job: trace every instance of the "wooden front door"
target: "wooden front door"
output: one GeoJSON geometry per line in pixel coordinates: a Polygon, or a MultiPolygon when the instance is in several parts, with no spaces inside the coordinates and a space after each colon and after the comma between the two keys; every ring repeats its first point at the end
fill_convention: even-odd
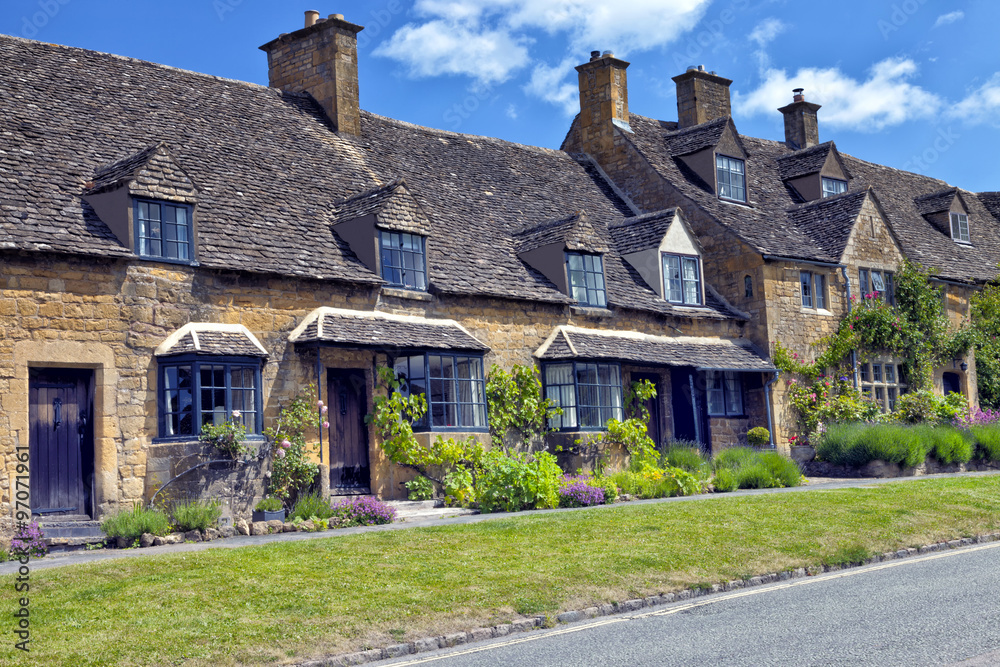
{"type": "Polygon", "coordinates": [[[672,408],[674,429],[673,436],[675,440],[685,440],[698,442],[704,450],[710,451],[706,399],[703,373],[698,373],[693,367],[673,367],[671,371],[672,408]]]}
{"type": "Polygon", "coordinates": [[[34,514],[48,516],[71,515],[92,515],[92,499],[94,464],[94,445],[92,389],[93,372],[87,369],[30,369],[29,378],[29,479],[31,493],[31,506],[34,514]]]}
{"type": "Polygon", "coordinates": [[[330,487],[332,493],[370,493],[370,476],[368,430],[364,421],[367,405],[367,389],[364,372],[356,370],[344,370],[328,369],[328,405],[330,468],[330,487]]]}

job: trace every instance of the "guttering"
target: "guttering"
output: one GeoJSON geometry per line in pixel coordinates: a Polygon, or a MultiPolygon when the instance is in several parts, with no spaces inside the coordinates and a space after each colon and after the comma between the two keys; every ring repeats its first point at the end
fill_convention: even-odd
{"type": "Polygon", "coordinates": [[[782,261],[819,266],[829,268],[846,268],[846,265],[840,263],[822,262],[818,261],[801,259],[792,257],[762,254],[762,258],[767,261],[782,261]]]}
{"type": "Polygon", "coordinates": [[[933,277],[931,277],[929,281],[945,284],[957,286],[967,288],[975,288],[978,284],[974,282],[964,282],[933,277]]]}
{"type": "Polygon", "coordinates": [[[778,378],[780,374],[780,370],[775,369],[773,377],[768,380],[764,385],[765,395],[765,402],[767,410],[768,429],[771,447],[776,447],[773,428],[773,422],[771,404],[771,394],[770,387],[778,378]]]}

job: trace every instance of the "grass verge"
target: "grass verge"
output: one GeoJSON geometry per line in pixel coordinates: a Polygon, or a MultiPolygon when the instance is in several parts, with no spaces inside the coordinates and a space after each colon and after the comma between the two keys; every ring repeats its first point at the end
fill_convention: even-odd
{"type": "MultiPolygon", "coordinates": [[[[298,542],[111,561],[32,572],[31,579],[31,654],[16,651],[11,640],[0,645],[0,664],[89,665],[204,665],[275,664],[499,623],[519,616],[572,609],[791,568],[864,557],[869,554],[997,530],[1000,525],[1000,476],[904,482],[869,488],[712,499],[708,501],[615,506],[582,512],[520,515],[468,525],[370,533],[298,542]]],[[[12,574],[0,591],[0,610],[16,609],[12,574]]]]}

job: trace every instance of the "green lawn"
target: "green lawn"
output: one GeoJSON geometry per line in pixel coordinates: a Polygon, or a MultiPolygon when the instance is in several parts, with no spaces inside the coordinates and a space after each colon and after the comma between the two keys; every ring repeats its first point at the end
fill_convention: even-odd
{"type": "Polygon", "coordinates": [[[0,609],[6,619],[0,664],[89,665],[183,664],[188,665],[272,664],[500,623],[516,617],[583,607],[824,562],[997,530],[1000,526],[1000,477],[910,481],[864,489],[806,492],[615,507],[544,515],[528,513],[471,525],[370,533],[301,542],[114,561],[31,572],[32,651],[29,657],[13,649],[12,616],[16,599],[10,574],[0,593],[0,609]]]}

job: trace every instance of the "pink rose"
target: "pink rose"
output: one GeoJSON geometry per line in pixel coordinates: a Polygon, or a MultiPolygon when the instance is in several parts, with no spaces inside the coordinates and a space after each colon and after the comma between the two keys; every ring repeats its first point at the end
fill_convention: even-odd
{"type": "Polygon", "coordinates": [[[290,448],[291,444],[289,440],[285,439],[280,443],[280,447],[286,449],[290,448]]]}
{"type": "Polygon", "coordinates": [[[278,449],[276,453],[279,459],[280,458],[284,458],[286,454],[285,450],[283,449],[278,449]]]}
{"type": "Polygon", "coordinates": [[[330,424],[328,421],[324,421],[322,425],[324,429],[325,428],[326,429],[330,428],[330,424]]]}
{"type": "Polygon", "coordinates": [[[321,414],[327,414],[328,410],[328,407],[324,405],[321,409],[321,414]]]}
{"type": "Polygon", "coordinates": [[[317,407],[319,408],[323,408],[324,406],[324,404],[322,400],[318,400],[317,403],[317,407]]]}

